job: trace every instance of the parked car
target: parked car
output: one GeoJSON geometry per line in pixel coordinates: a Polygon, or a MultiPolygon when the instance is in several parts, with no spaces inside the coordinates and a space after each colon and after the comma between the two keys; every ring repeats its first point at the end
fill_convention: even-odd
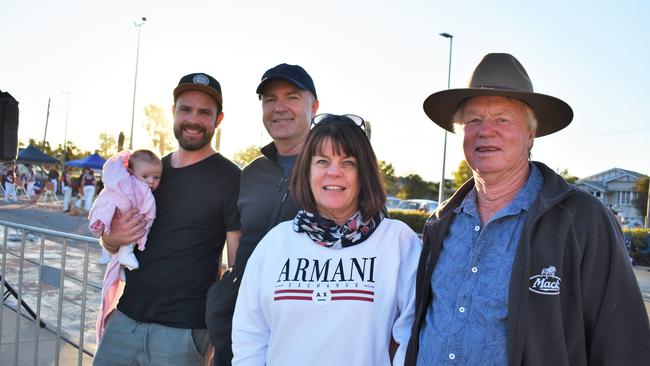
{"type": "Polygon", "coordinates": [[[640,218],[634,217],[622,217],[622,225],[631,228],[636,228],[643,227],[643,223],[640,218]]]}
{"type": "Polygon", "coordinates": [[[432,214],[438,206],[438,202],[436,201],[425,199],[407,199],[409,200],[404,200],[398,205],[397,209],[404,210],[415,210],[425,212],[429,214],[432,214]]]}
{"type": "Polygon", "coordinates": [[[392,196],[388,196],[386,200],[386,208],[389,209],[396,209],[402,201],[401,199],[392,196]]]}

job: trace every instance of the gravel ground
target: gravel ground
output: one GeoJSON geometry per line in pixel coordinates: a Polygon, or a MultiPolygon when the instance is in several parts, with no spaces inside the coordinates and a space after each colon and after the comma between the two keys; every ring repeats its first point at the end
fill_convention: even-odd
{"type": "Polygon", "coordinates": [[[93,236],[88,229],[88,220],[86,214],[75,216],[62,212],[62,205],[61,201],[57,202],[40,203],[36,205],[31,204],[27,201],[20,200],[16,203],[8,203],[0,199],[0,220],[2,220],[54,230],[77,234],[85,236],[93,236]]]}

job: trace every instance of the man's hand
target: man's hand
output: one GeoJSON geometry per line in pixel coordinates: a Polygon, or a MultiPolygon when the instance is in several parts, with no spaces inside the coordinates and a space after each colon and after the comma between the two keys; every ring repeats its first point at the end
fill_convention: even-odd
{"type": "Polygon", "coordinates": [[[101,241],[105,249],[111,253],[116,253],[120,246],[127,245],[136,241],[145,235],[146,231],[146,223],[142,215],[140,215],[137,208],[132,208],[122,214],[117,208],[111,223],[111,227],[110,234],[105,234],[101,236],[101,241]]]}

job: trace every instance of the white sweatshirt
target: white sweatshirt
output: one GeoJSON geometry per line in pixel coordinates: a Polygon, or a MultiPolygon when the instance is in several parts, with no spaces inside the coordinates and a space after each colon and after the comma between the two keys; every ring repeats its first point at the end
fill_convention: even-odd
{"type": "Polygon", "coordinates": [[[422,243],[413,231],[401,221],[384,219],[368,239],[360,244],[339,250],[327,248],[314,243],[306,234],[293,232],[291,221],[283,222],[270,231],[261,241],[249,259],[239,292],[233,319],[232,341],[233,365],[279,366],[298,365],[319,366],[390,365],[389,347],[392,337],[399,345],[393,365],[403,365],[414,313],[416,271],[422,243]]]}

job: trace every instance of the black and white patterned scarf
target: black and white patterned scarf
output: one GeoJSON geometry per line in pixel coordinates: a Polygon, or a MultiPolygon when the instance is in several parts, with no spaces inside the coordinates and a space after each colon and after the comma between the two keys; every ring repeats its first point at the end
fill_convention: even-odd
{"type": "Polygon", "coordinates": [[[304,210],[300,210],[293,221],[293,230],[298,233],[304,232],[316,243],[323,246],[334,249],[340,249],[361,243],[367,239],[374,231],[385,216],[382,210],[367,221],[362,221],[362,214],[358,211],[350,217],[344,225],[338,225],[332,220],[313,214],[304,210]]]}

